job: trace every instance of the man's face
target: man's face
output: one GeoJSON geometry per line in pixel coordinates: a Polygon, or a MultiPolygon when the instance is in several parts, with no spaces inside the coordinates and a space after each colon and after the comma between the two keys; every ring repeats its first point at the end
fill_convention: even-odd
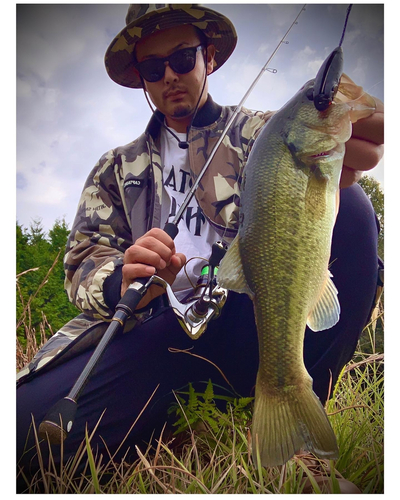
{"type": "MultiPolygon", "coordinates": [[[[202,89],[206,73],[211,74],[213,67],[214,46],[209,46],[206,66],[204,60],[204,51],[197,51],[195,68],[188,73],[184,74],[175,73],[167,62],[166,64],[164,77],[156,82],[145,82],[146,89],[153,103],[166,117],[167,125],[179,132],[185,132],[188,125],[189,125],[202,89]]],[[[195,29],[189,25],[185,25],[178,28],[164,30],[149,36],[137,43],[136,48],[136,57],[138,62],[153,58],[162,58],[170,55],[177,50],[197,46],[201,43],[195,29]]],[[[207,99],[207,81],[199,105],[200,109],[207,99]]]]}

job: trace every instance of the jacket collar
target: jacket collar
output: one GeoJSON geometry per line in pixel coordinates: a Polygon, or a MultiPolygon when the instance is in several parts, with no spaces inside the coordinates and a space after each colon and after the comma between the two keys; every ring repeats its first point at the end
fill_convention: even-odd
{"type": "MultiPolygon", "coordinates": [[[[204,127],[209,125],[215,122],[221,115],[222,107],[213,101],[212,97],[208,94],[207,100],[201,109],[199,109],[193,122],[193,126],[198,127],[204,127]]],[[[159,133],[161,125],[164,121],[165,116],[158,110],[156,110],[150,120],[146,129],[145,133],[151,135],[154,140],[157,137],[159,133]]]]}

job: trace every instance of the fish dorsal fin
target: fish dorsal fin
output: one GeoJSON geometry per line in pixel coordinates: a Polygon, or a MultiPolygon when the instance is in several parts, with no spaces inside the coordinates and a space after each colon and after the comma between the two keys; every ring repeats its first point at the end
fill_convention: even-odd
{"type": "Polygon", "coordinates": [[[320,331],[328,329],[334,326],[338,322],[340,315],[340,305],[337,296],[338,292],[331,278],[332,274],[327,270],[327,277],[320,295],[314,307],[310,313],[307,320],[307,324],[312,331],[320,331]]]}
{"type": "Polygon", "coordinates": [[[222,260],[218,269],[217,280],[219,286],[240,293],[247,293],[252,299],[254,294],[248,285],[245,277],[239,247],[239,235],[237,235],[231,244],[226,254],[222,260]]]}

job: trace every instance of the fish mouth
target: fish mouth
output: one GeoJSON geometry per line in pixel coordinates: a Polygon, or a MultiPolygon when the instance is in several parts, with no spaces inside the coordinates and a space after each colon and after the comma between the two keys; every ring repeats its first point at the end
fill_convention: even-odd
{"type": "Polygon", "coordinates": [[[324,150],[317,153],[309,154],[304,155],[303,159],[309,162],[314,162],[317,160],[331,159],[335,159],[337,157],[342,156],[343,152],[342,144],[338,144],[333,147],[334,148],[324,150]]]}
{"type": "Polygon", "coordinates": [[[331,156],[331,154],[332,150],[330,151],[326,151],[313,155],[308,156],[311,158],[313,158],[327,157],[331,156]]]}

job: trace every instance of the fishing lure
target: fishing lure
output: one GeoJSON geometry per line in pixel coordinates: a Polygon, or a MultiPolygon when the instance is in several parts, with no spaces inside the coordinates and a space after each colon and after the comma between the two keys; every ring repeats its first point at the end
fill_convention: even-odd
{"type": "Polygon", "coordinates": [[[316,76],[314,86],[312,90],[308,95],[308,98],[313,100],[315,108],[319,111],[325,111],[331,105],[338,88],[343,69],[343,51],[341,47],[344,37],[350,12],[353,5],[349,5],[347,12],[344,26],[339,44],[326,59],[322,65],[316,76]]]}

